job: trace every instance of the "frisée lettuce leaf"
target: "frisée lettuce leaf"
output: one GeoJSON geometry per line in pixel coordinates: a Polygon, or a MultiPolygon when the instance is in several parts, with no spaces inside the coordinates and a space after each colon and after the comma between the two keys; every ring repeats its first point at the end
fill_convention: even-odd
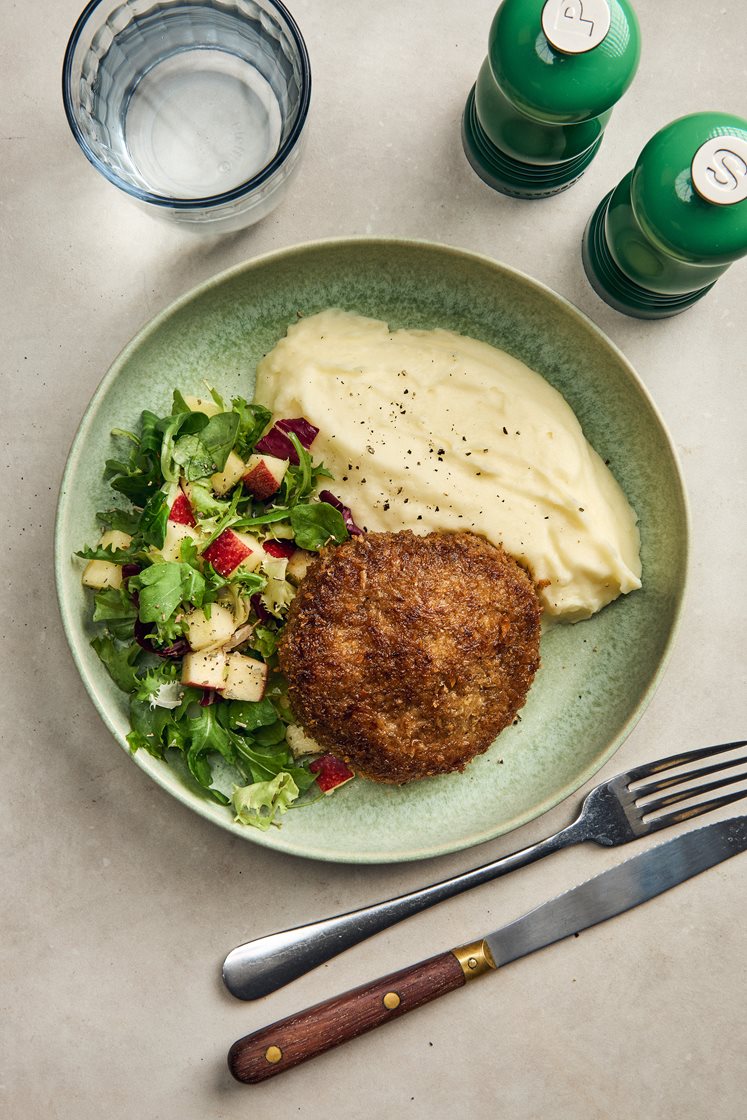
{"type": "Polygon", "coordinates": [[[257,782],[244,787],[234,787],[231,800],[236,814],[235,818],[237,822],[256,827],[263,831],[278,823],[275,819],[276,815],[283,815],[298,797],[300,792],[290,773],[282,772],[269,781],[257,782]]]}

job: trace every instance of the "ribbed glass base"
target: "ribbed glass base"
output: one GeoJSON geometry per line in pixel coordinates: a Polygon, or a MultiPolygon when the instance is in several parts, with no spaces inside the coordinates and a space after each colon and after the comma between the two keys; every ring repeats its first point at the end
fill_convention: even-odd
{"type": "Polygon", "coordinates": [[[516,160],[497,148],[487,135],[478,118],[475,105],[475,87],[473,86],[466,103],[462,121],[462,140],[465,153],[470,164],[481,179],[496,191],[517,198],[534,199],[551,196],[567,189],[579,179],[596,154],[602,139],[601,135],[591,147],[571,160],[556,164],[548,165],[531,164],[516,160]]]}
{"type": "Polygon", "coordinates": [[[604,228],[606,214],[612,191],[602,201],[592,215],[587,225],[582,242],[582,260],[589,283],[598,295],[614,309],[629,316],[644,319],[657,319],[675,316],[690,307],[705,295],[714,284],[708,285],[691,293],[669,296],[659,294],[642,287],[629,278],[619,267],[610,253],[604,228]]]}

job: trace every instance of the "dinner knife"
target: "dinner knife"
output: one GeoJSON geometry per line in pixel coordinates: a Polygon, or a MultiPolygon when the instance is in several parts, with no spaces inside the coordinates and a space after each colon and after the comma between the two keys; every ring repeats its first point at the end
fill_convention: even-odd
{"type": "Polygon", "coordinates": [[[637,855],[474,942],[446,952],[325,1001],[237,1040],[228,1055],[229,1070],[238,1081],[259,1083],[464,985],[467,981],[490,972],[524,956],[624,912],[747,849],[747,814],[693,830],[637,855]]]}

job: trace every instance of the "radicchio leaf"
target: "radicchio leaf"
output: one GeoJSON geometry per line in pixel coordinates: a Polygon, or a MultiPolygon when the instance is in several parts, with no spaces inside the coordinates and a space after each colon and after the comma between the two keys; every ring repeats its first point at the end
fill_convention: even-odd
{"type": "Polygon", "coordinates": [[[260,622],[269,622],[273,617],[264,605],[260,594],[257,593],[251,596],[250,601],[252,607],[256,615],[260,622]]]}
{"type": "Polygon", "coordinates": [[[299,458],[295,448],[285,433],[290,432],[294,433],[303,447],[308,450],[319,432],[318,428],[302,417],[278,420],[268,432],[255,444],[255,451],[271,455],[277,458],[288,460],[295,465],[299,465],[299,458]]]}

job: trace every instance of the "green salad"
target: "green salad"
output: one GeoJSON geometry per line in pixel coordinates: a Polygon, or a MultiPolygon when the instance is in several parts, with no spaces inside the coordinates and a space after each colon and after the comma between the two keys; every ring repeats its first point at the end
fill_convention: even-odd
{"type": "Polygon", "coordinates": [[[238,397],[227,404],[213,388],[204,398],[174,393],[171,413],[163,418],[144,410],[137,431],[113,430],[118,456],[106,460],[105,473],[118,503],[97,515],[103,532],[97,544],[76,554],[87,561],[81,580],[92,592],[93,621],[98,629],[92,644],[117,686],[129,696],[131,730],[127,737],[131,752],[143,750],[176,766],[209,797],[233,809],[236,821],[262,829],[278,824],[278,816],[334,790],[355,776],[343,761],[325,753],[294,725],[276,652],[286,613],[310,561],[318,550],[360,532],[347,508],[319,483],[331,475],[309,452],[318,430],[304,418],[274,419],[265,407],[238,397]]]}

